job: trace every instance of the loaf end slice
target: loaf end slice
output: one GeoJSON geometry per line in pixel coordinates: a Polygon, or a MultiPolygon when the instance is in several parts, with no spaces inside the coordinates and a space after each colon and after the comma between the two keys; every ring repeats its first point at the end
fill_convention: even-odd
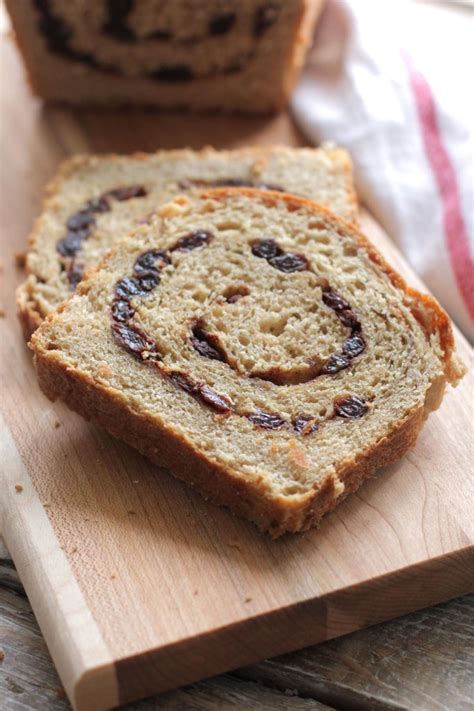
{"type": "Polygon", "coordinates": [[[120,107],[137,105],[179,109],[228,111],[249,114],[262,114],[274,112],[286,104],[312,38],[315,23],[324,5],[324,0],[257,0],[153,0],[116,2],[97,0],[85,9],[84,0],[72,0],[66,2],[7,0],[6,4],[32,89],[46,101],[76,106],[120,107]]]}
{"type": "Polygon", "coordinates": [[[163,151],[152,154],[139,153],[131,155],[77,156],[64,162],[47,188],[42,213],[36,222],[31,235],[26,260],[27,278],[17,291],[17,310],[27,340],[44,318],[64,300],[71,296],[81,278],[117,240],[150,215],[157,207],[183,191],[193,195],[214,186],[233,185],[264,186],[300,195],[322,203],[346,219],[355,221],[357,210],[350,157],[345,150],[327,145],[319,148],[254,147],[228,151],[218,151],[208,148],[199,151],[185,150],[163,151]]]}
{"type": "Polygon", "coordinates": [[[414,444],[426,416],[440,405],[446,383],[456,384],[465,369],[455,356],[450,321],[435,300],[408,288],[357,228],[312,202],[285,194],[241,188],[213,190],[196,197],[181,196],[160,208],[152,219],[115,247],[79,286],[76,294],[43,322],[30,341],[41,387],[50,399],[61,398],[74,410],[102,426],[181,479],[195,486],[204,496],[249,519],[273,536],[309,529],[381,466],[400,458],[414,444]]]}

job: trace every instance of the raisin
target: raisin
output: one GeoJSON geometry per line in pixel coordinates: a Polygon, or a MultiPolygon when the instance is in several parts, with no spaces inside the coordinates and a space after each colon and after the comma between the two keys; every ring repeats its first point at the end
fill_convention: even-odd
{"type": "Polygon", "coordinates": [[[342,370],[346,368],[350,365],[350,359],[344,355],[334,354],[328,359],[321,370],[321,374],[335,374],[342,370]]]}
{"type": "Polygon", "coordinates": [[[202,340],[194,336],[189,339],[194,349],[202,356],[207,358],[216,360],[223,361],[224,359],[217,349],[216,349],[205,340],[202,340]]]}
{"type": "Polygon", "coordinates": [[[216,336],[208,333],[202,328],[201,322],[198,322],[193,325],[191,333],[190,341],[194,348],[203,356],[208,358],[225,362],[226,360],[226,355],[221,349],[220,344],[216,336]]]}
{"type": "Polygon", "coordinates": [[[160,276],[156,270],[145,272],[141,272],[137,279],[138,287],[140,290],[140,294],[148,293],[154,289],[160,282],[160,276]]]}
{"type": "Polygon", "coordinates": [[[266,31],[276,20],[278,12],[276,7],[272,4],[268,4],[259,8],[258,8],[255,14],[253,26],[253,35],[258,38],[262,36],[266,31]]]}
{"type": "Polygon", "coordinates": [[[195,249],[208,244],[212,239],[212,233],[202,230],[197,230],[186,235],[179,239],[171,249],[173,250],[186,251],[191,251],[195,249]]]}
{"type": "Polygon", "coordinates": [[[160,281],[160,277],[157,271],[141,272],[140,275],[136,277],[126,277],[117,283],[115,287],[115,292],[118,297],[124,299],[128,299],[133,296],[142,296],[148,293],[158,285],[160,281]]]}
{"type": "Polygon", "coordinates": [[[285,192],[285,188],[275,184],[261,183],[257,183],[255,186],[256,188],[264,190],[268,190],[280,192],[285,192]]]}
{"type": "Polygon", "coordinates": [[[156,342],[152,339],[138,327],[123,323],[113,323],[112,330],[115,338],[121,346],[125,347],[130,353],[137,357],[142,356],[146,352],[158,359],[159,355],[156,342]]]}
{"type": "Polygon", "coordinates": [[[56,244],[56,249],[63,257],[74,257],[79,250],[81,249],[83,240],[86,239],[89,233],[87,229],[75,232],[70,232],[56,244]]]}
{"type": "Polygon", "coordinates": [[[135,312],[135,311],[128,300],[120,299],[114,301],[112,307],[112,315],[113,319],[117,321],[124,322],[132,318],[135,312]]]}
{"type": "Polygon", "coordinates": [[[119,297],[123,299],[127,299],[132,296],[139,295],[141,291],[139,282],[137,278],[130,277],[126,277],[115,284],[115,294],[119,297]]]}
{"type": "Polygon", "coordinates": [[[343,353],[350,358],[353,358],[361,354],[365,349],[366,345],[365,341],[363,337],[359,335],[353,335],[345,341],[343,345],[343,353]]]}
{"type": "Polygon", "coordinates": [[[349,310],[336,311],[337,316],[343,325],[350,327],[353,332],[361,331],[361,325],[353,311],[349,309],[349,310]]]}
{"type": "Polygon", "coordinates": [[[322,299],[325,305],[335,311],[351,310],[350,304],[338,294],[330,288],[323,290],[322,299]]]}
{"type": "Polygon", "coordinates": [[[227,75],[235,74],[241,71],[244,65],[243,61],[237,61],[237,60],[232,63],[222,68],[221,71],[222,74],[227,75]]]}
{"type": "Polygon", "coordinates": [[[211,181],[209,181],[212,186],[219,187],[255,187],[254,182],[248,179],[232,178],[224,178],[211,181]]]}
{"type": "Polygon", "coordinates": [[[122,22],[125,18],[131,11],[134,4],[134,0],[107,0],[107,7],[109,15],[116,21],[122,22]]]}
{"type": "Polygon", "coordinates": [[[134,270],[137,273],[146,272],[160,269],[169,264],[171,260],[166,252],[161,250],[150,250],[140,255],[135,261],[134,270]]]}
{"type": "Polygon", "coordinates": [[[231,178],[225,178],[212,181],[207,181],[215,187],[242,187],[257,188],[263,190],[271,190],[281,192],[285,192],[284,188],[280,186],[266,183],[257,183],[249,179],[231,178]]]}
{"type": "Polygon", "coordinates": [[[84,269],[83,265],[77,263],[73,263],[70,267],[67,272],[67,276],[70,286],[70,290],[74,291],[79,283],[82,279],[84,274],[84,269]]]}
{"type": "Polygon", "coordinates": [[[220,412],[230,412],[234,409],[232,403],[225,397],[217,393],[214,389],[206,385],[200,386],[199,393],[200,399],[207,405],[220,412]]]}
{"type": "Polygon", "coordinates": [[[299,415],[292,423],[294,431],[299,434],[308,435],[318,430],[319,429],[319,425],[315,418],[311,416],[299,415]]]}
{"type": "Polygon", "coordinates": [[[271,190],[281,192],[285,192],[284,188],[276,184],[256,183],[250,179],[240,178],[223,178],[212,180],[196,179],[179,180],[178,187],[186,190],[193,186],[202,187],[208,186],[211,187],[243,187],[256,188],[264,190],[271,190]]]}
{"type": "Polygon", "coordinates": [[[125,25],[115,24],[109,22],[104,24],[102,28],[104,32],[110,35],[116,39],[122,42],[126,42],[130,43],[135,42],[137,38],[135,34],[130,28],[125,25]]]}
{"type": "Polygon", "coordinates": [[[164,65],[150,73],[150,77],[161,81],[172,82],[182,82],[194,80],[194,74],[189,66],[180,64],[178,65],[164,65]]]}
{"type": "Polygon", "coordinates": [[[167,41],[171,40],[173,36],[171,32],[172,31],[160,29],[162,30],[156,30],[146,35],[146,39],[156,40],[167,41]]]}
{"type": "Polygon", "coordinates": [[[268,260],[271,266],[285,273],[291,273],[297,271],[302,271],[308,269],[308,260],[302,255],[291,253],[286,253],[274,257],[268,260]]]}
{"type": "Polygon", "coordinates": [[[198,384],[188,375],[184,373],[177,371],[172,371],[170,375],[170,379],[174,384],[182,389],[186,392],[193,394],[197,392],[199,388],[198,384]]]}
{"type": "Polygon", "coordinates": [[[59,52],[65,50],[72,35],[72,31],[64,21],[60,18],[53,16],[50,9],[46,3],[37,3],[38,8],[42,11],[43,15],[39,22],[39,29],[46,36],[49,48],[53,51],[59,52]]]}
{"type": "Polygon", "coordinates": [[[219,394],[212,388],[206,384],[201,385],[186,373],[178,371],[170,371],[169,377],[173,384],[177,386],[186,392],[202,400],[202,402],[220,412],[229,412],[233,410],[233,405],[229,399],[219,394]]]}
{"type": "Polygon", "coordinates": [[[105,197],[97,197],[99,198],[94,198],[88,201],[86,204],[85,210],[89,212],[96,212],[101,213],[106,212],[111,210],[110,205],[105,197]]]}
{"type": "Polygon", "coordinates": [[[143,186],[137,185],[130,186],[126,186],[117,188],[110,190],[107,194],[119,201],[125,201],[130,199],[139,197],[143,197],[147,195],[147,191],[143,186]]]}
{"type": "Polygon", "coordinates": [[[272,259],[282,254],[281,250],[273,239],[269,239],[265,240],[260,240],[256,242],[252,245],[252,253],[259,258],[263,258],[267,260],[272,259]]]}
{"type": "Polygon", "coordinates": [[[228,303],[232,304],[235,303],[239,300],[245,296],[245,294],[241,293],[234,293],[226,298],[227,303],[228,303]]]}
{"type": "Polygon", "coordinates": [[[95,218],[86,208],[75,213],[69,217],[66,224],[67,228],[72,231],[78,231],[88,227],[93,224],[95,224],[95,218]]]}
{"type": "Polygon", "coordinates": [[[341,418],[352,419],[360,418],[366,414],[369,409],[364,400],[356,396],[352,395],[344,398],[340,398],[334,402],[334,406],[335,414],[341,418]]]}
{"type": "Polygon", "coordinates": [[[259,240],[252,245],[252,253],[258,257],[265,258],[271,266],[283,272],[290,273],[296,271],[300,271],[308,269],[309,265],[308,260],[302,255],[291,253],[285,253],[272,238],[267,240],[259,240]]]}
{"type": "Polygon", "coordinates": [[[228,13],[224,13],[218,14],[212,17],[209,23],[209,34],[214,35],[221,35],[226,33],[230,31],[236,20],[236,16],[235,13],[230,12],[228,13]]]}
{"type": "Polygon", "coordinates": [[[135,34],[126,24],[127,17],[131,11],[133,6],[133,0],[107,0],[108,21],[102,27],[103,31],[112,36],[116,39],[125,42],[131,42],[136,40],[135,34]]]}
{"type": "Polygon", "coordinates": [[[247,416],[247,419],[255,425],[262,428],[267,429],[279,429],[286,426],[286,421],[282,418],[280,416],[262,411],[258,411],[247,416]]]}

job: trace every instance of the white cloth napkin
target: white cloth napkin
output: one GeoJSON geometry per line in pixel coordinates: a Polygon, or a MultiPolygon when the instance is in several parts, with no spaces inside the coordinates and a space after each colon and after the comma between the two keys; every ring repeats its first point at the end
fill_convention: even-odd
{"type": "Polygon", "coordinates": [[[454,23],[449,12],[433,12],[433,18],[427,25],[426,14],[413,13],[413,6],[402,0],[329,0],[316,34],[315,44],[292,100],[294,117],[305,134],[315,143],[330,140],[348,148],[354,161],[356,185],[361,200],[395,240],[415,270],[468,337],[474,336],[474,277],[473,258],[474,206],[473,143],[472,139],[474,96],[472,90],[472,36],[463,33],[472,19],[469,9],[454,23]]]}

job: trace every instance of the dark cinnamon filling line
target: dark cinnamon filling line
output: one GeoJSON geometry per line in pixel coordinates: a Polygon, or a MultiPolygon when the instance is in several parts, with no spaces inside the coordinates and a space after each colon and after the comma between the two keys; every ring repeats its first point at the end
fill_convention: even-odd
{"type": "MultiPolygon", "coordinates": [[[[135,4],[134,0],[106,0],[107,15],[101,29],[103,33],[117,42],[128,45],[144,42],[172,42],[179,45],[196,45],[211,37],[227,35],[235,27],[237,16],[232,12],[224,12],[210,16],[206,34],[179,39],[167,28],[158,29],[143,37],[138,37],[129,24],[129,17],[135,4]]],[[[75,49],[70,45],[74,32],[72,27],[61,17],[55,13],[50,0],[31,0],[39,13],[38,28],[43,36],[50,51],[71,60],[111,74],[124,75],[120,69],[108,63],[100,61],[92,53],[75,49]]],[[[197,76],[190,65],[184,64],[163,64],[141,76],[164,82],[180,83],[234,73],[240,71],[254,58],[256,49],[238,57],[220,69],[213,68],[210,72],[197,76]]],[[[274,2],[268,1],[261,4],[255,11],[251,32],[257,43],[277,19],[280,7],[274,2]]]]}
{"type": "MultiPolygon", "coordinates": [[[[300,375],[288,376],[281,370],[273,368],[257,373],[259,378],[272,381],[276,384],[296,384],[310,381],[320,375],[333,375],[350,366],[352,359],[363,353],[366,346],[365,341],[361,333],[361,325],[350,304],[329,286],[324,286],[322,298],[324,304],[333,311],[344,326],[350,328],[350,335],[344,342],[340,353],[332,354],[320,368],[308,361],[308,368],[302,371],[300,375]]],[[[270,266],[285,273],[308,270],[310,269],[310,264],[304,255],[286,252],[279,247],[274,239],[257,240],[252,246],[252,252],[255,256],[266,260],[270,266]]]]}
{"type": "MultiPolygon", "coordinates": [[[[101,195],[86,202],[83,207],[71,215],[66,222],[67,234],[57,242],[56,249],[61,257],[61,269],[66,273],[71,290],[74,291],[83,277],[84,271],[84,265],[77,261],[77,256],[83,246],[84,241],[89,238],[96,224],[96,215],[112,210],[110,200],[124,201],[129,199],[143,197],[147,195],[146,189],[140,185],[121,186],[107,191],[101,195]]],[[[178,184],[178,188],[182,190],[188,190],[193,187],[251,187],[276,191],[285,192],[284,187],[267,183],[260,183],[249,179],[231,178],[223,178],[215,180],[191,179],[182,180],[178,184]]]]}
{"type": "MultiPolygon", "coordinates": [[[[353,394],[335,399],[333,413],[322,420],[312,415],[303,413],[290,421],[276,413],[259,410],[252,412],[239,411],[230,398],[219,393],[204,382],[181,370],[167,367],[163,363],[157,342],[142,329],[131,322],[135,313],[130,299],[145,296],[158,286],[161,280],[160,271],[171,263],[170,254],[176,251],[187,252],[206,247],[212,242],[213,236],[209,231],[199,230],[181,236],[169,250],[149,250],[141,254],[135,261],[132,275],[123,278],[115,284],[111,313],[111,330],[116,342],[129,353],[140,360],[154,366],[177,387],[218,413],[244,417],[257,427],[268,430],[291,429],[295,434],[305,436],[317,431],[325,421],[338,417],[345,419],[356,419],[366,415],[369,409],[364,400],[353,394]]],[[[361,334],[361,325],[347,301],[330,287],[323,289],[323,301],[351,330],[351,336],[343,342],[343,355],[331,356],[317,375],[328,375],[347,367],[351,359],[363,352],[366,346],[361,334]],[[331,370],[328,364],[337,357],[348,360],[347,365],[331,370]]],[[[286,253],[271,239],[254,243],[251,248],[255,257],[264,258],[275,268],[287,273],[311,269],[307,258],[300,254],[286,253]]],[[[190,344],[202,357],[227,363],[227,356],[219,341],[218,337],[207,332],[201,319],[194,319],[191,324],[190,344]]]]}
{"type": "Polygon", "coordinates": [[[270,190],[280,192],[286,192],[284,187],[279,185],[255,181],[250,179],[232,178],[226,178],[207,180],[205,179],[196,178],[179,181],[178,185],[179,189],[187,190],[193,187],[216,187],[244,187],[255,188],[265,190],[270,190]]]}
{"type": "Polygon", "coordinates": [[[223,350],[217,337],[209,333],[204,330],[202,321],[198,319],[192,327],[191,331],[190,342],[194,349],[202,356],[214,360],[218,360],[222,362],[227,362],[227,357],[225,351],[223,350]]]}
{"type": "Polygon", "coordinates": [[[87,201],[83,207],[69,217],[66,223],[67,234],[57,242],[56,249],[61,258],[61,269],[66,272],[71,290],[75,290],[84,273],[84,266],[76,260],[78,253],[82,248],[83,242],[89,238],[96,223],[95,215],[106,212],[111,210],[110,200],[123,201],[146,196],[147,192],[143,186],[133,185],[116,188],[108,191],[98,197],[87,201]]]}
{"type": "Polygon", "coordinates": [[[120,42],[127,43],[132,43],[136,41],[136,36],[132,29],[128,26],[128,17],[134,5],[134,0],[106,0],[107,18],[102,27],[103,32],[120,42]]]}

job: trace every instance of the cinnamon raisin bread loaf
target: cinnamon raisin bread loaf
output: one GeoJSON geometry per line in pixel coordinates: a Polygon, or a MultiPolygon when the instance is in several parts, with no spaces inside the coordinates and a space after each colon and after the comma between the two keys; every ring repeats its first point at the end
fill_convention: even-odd
{"type": "Polygon", "coordinates": [[[440,404],[446,382],[455,384],[464,371],[453,354],[453,338],[448,318],[434,299],[409,289],[357,229],[311,201],[275,192],[231,188],[210,191],[198,197],[181,196],[159,209],[150,224],[140,226],[105,257],[98,268],[80,284],[76,294],[46,319],[31,339],[41,388],[51,398],[63,398],[68,406],[101,425],[215,501],[247,517],[273,536],[309,528],[382,465],[400,457],[414,443],[425,417],[440,404]]]}
{"type": "Polygon", "coordinates": [[[138,104],[177,108],[234,110],[249,113],[260,113],[276,110],[285,104],[302,63],[317,18],[323,6],[322,0],[170,0],[40,0],[7,0],[7,5],[33,88],[45,100],[77,105],[121,106],[138,104]]]}
{"type": "Polygon", "coordinates": [[[34,228],[26,261],[28,278],[18,291],[18,309],[27,338],[42,319],[62,301],[70,296],[85,271],[96,262],[116,240],[126,235],[133,225],[144,219],[159,205],[180,192],[198,192],[211,186],[234,185],[264,186],[299,194],[321,202],[349,220],[355,219],[356,204],[350,159],[345,150],[328,147],[317,149],[295,149],[272,147],[217,152],[211,149],[195,152],[188,150],[159,152],[155,154],[138,154],[130,156],[77,157],[65,162],[48,189],[44,209],[34,228]]]}

